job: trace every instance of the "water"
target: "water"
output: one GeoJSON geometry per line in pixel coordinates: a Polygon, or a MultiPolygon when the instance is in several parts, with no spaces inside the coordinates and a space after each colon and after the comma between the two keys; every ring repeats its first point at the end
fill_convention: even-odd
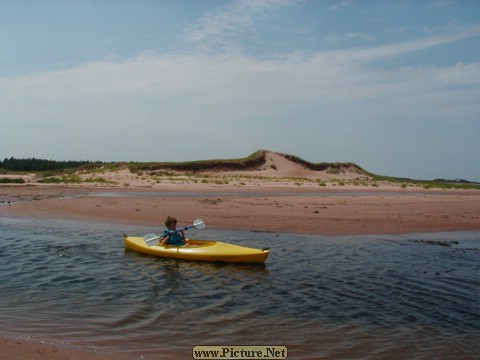
{"type": "Polygon", "coordinates": [[[219,240],[256,247],[270,247],[271,254],[265,266],[201,263],[155,258],[124,250],[122,234],[139,235],[161,231],[151,227],[69,221],[46,221],[23,219],[0,219],[0,326],[3,335],[14,335],[99,350],[131,354],[132,358],[159,359],[166,355],[175,358],[191,358],[192,347],[196,345],[286,345],[290,359],[387,358],[391,359],[474,358],[480,353],[478,342],[480,331],[480,232],[366,236],[313,236],[193,229],[187,233],[192,237],[219,240]]]}
{"type": "MultiPolygon", "coordinates": [[[[145,191],[140,192],[130,191],[102,191],[100,192],[96,192],[78,195],[78,196],[99,197],[115,198],[126,197],[198,197],[205,197],[206,192],[171,192],[161,192],[157,191],[153,192],[145,191]]],[[[334,197],[345,196],[346,192],[333,192],[317,191],[303,192],[299,191],[297,192],[271,193],[270,195],[281,197],[303,196],[322,197],[334,197]]],[[[270,194],[264,191],[259,192],[210,192],[207,194],[211,197],[264,197],[270,194]]],[[[379,191],[375,193],[378,196],[396,196],[404,193],[397,191],[379,191]]],[[[371,191],[367,192],[357,191],[359,192],[347,192],[348,196],[370,196],[372,195],[371,191]]],[[[409,192],[410,195],[418,195],[425,196],[425,193],[419,192],[409,192]]],[[[442,193],[429,193],[428,196],[446,196],[442,193]]]]}

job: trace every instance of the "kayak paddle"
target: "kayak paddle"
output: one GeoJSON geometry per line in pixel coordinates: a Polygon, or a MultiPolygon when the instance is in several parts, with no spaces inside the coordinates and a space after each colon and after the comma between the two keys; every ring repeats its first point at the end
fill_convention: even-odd
{"type": "MultiPolygon", "coordinates": [[[[192,225],[184,227],[185,228],[174,230],[176,231],[171,231],[170,234],[174,234],[179,232],[193,228],[203,229],[206,227],[205,226],[204,222],[200,219],[195,219],[192,225]]],[[[157,240],[165,238],[165,237],[169,235],[164,235],[160,236],[153,234],[148,234],[144,236],[144,239],[148,246],[152,246],[156,244],[157,240]]]]}

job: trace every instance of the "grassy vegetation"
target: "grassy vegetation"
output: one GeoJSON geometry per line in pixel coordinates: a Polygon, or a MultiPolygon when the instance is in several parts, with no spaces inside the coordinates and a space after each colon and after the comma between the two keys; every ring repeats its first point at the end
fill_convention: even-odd
{"type": "Polygon", "coordinates": [[[243,170],[256,168],[264,164],[266,160],[265,155],[266,150],[260,150],[245,158],[231,159],[207,160],[180,162],[132,162],[128,164],[128,166],[131,172],[138,173],[142,171],[170,170],[177,171],[185,171],[193,173],[201,171],[238,170],[243,170]]]}
{"type": "Polygon", "coordinates": [[[45,177],[37,180],[38,183],[51,184],[57,184],[61,183],[66,184],[73,184],[88,183],[111,184],[115,184],[115,182],[99,177],[83,179],[79,176],[75,175],[73,176],[55,176],[45,177]]]}
{"type": "Polygon", "coordinates": [[[390,183],[399,184],[403,188],[410,186],[418,186],[427,189],[471,189],[480,190],[480,183],[470,182],[463,180],[457,181],[453,181],[441,179],[433,180],[418,180],[406,178],[398,177],[384,176],[366,172],[365,173],[373,179],[377,181],[390,182],[390,183]]]}
{"type": "Polygon", "coordinates": [[[330,163],[326,162],[316,163],[312,163],[295,156],[287,154],[280,154],[283,156],[293,162],[297,164],[301,165],[306,169],[316,171],[325,171],[330,174],[338,174],[347,171],[351,171],[356,172],[360,174],[365,173],[365,172],[361,167],[356,164],[348,162],[346,163],[330,163]]]}
{"type": "Polygon", "coordinates": [[[421,184],[423,188],[428,189],[436,188],[441,189],[471,189],[480,190],[480,184],[476,183],[452,183],[433,181],[422,181],[421,184]]]}
{"type": "Polygon", "coordinates": [[[12,183],[21,184],[25,183],[25,180],[21,178],[0,178],[0,184],[5,184],[12,183]]]}
{"type": "Polygon", "coordinates": [[[77,184],[82,182],[81,178],[77,176],[64,176],[60,177],[47,177],[37,180],[37,182],[42,183],[49,184],[68,183],[72,183],[77,184]]]}

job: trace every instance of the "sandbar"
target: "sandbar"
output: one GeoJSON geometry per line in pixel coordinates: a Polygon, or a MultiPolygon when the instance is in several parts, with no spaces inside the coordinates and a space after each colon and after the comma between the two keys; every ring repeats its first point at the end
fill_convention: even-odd
{"type": "Polygon", "coordinates": [[[405,233],[480,230],[480,190],[435,190],[388,188],[375,189],[361,188],[336,190],[328,189],[319,190],[272,187],[256,187],[232,188],[227,186],[199,186],[186,188],[178,185],[159,189],[133,188],[98,188],[59,186],[0,186],[0,217],[21,217],[45,219],[68,219],[101,221],[123,224],[158,226],[163,229],[164,218],[169,215],[177,218],[181,226],[191,224],[195,218],[200,218],[211,228],[255,231],[325,235],[339,235],[405,233]]]}

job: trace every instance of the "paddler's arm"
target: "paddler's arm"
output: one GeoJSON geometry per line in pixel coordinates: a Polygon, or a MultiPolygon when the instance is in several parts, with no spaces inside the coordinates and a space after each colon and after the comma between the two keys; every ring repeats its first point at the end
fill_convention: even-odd
{"type": "Polygon", "coordinates": [[[184,245],[187,245],[187,241],[183,230],[180,231],[183,241],[184,245]]]}
{"type": "MultiPolygon", "coordinates": [[[[170,238],[172,234],[172,232],[169,232],[166,236],[165,235],[164,233],[164,237],[165,236],[161,241],[161,245],[167,245],[169,240],[170,240],[170,238]]],[[[165,232],[166,234],[166,231],[165,232]]]]}
{"type": "Polygon", "coordinates": [[[168,236],[164,238],[161,242],[161,245],[167,245],[169,238],[170,240],[170,235],[168,235],[168,236]]]}

